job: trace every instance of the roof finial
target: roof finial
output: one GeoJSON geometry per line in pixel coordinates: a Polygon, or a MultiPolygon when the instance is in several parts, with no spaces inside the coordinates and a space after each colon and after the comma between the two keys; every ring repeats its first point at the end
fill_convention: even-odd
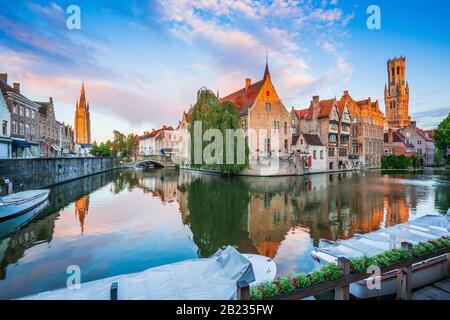
{"type": "Polygon", "coordinates": [[[266,48],[266,64],[265,68],[264,77],[265,79],[268,75],[270,78],[270,74],[268,64],[268,51],[266,48]]]}

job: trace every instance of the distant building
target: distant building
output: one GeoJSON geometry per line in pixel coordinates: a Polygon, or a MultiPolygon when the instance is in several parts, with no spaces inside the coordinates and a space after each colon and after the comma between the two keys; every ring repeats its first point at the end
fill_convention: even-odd
{"type": "Polygon", "coordinates": [[[89,102],[86,101],[86,97],[85,92],[84,83],[83,81],[82,85],[79,102],[77,99],[74,124],[75,136],[75,143],[79,145],[91,145],[91,127],[89,106],[89,102]]]}
{"type": "Polygon", "coordinates": [[[9,111],[11,115],[11,133],[12,149],[11,153],[12,157],[18,158],[39,157],[39,143],[40,143],[38,131],[38,116],[39,118],[38,112],[40,105],[32,101],[21,94],[20,83],[14,83],[12,88],[8,83],[8,77],[7,73],[0,73],[0,89],[9,111]]]}
{"type": "Polygon", "coordinates": [[[416,154],[415,146],[398,130],[393,129],[389,129],[387,133],[384,133],[384,155],[388,156],[389,155],[396,155],[415,156],[416,154]]]}
{"type": "Polygon", "coordinates": [[[2,94],[0,94],[0,126],[1,124],[0,131],[0,158],[10,158],[11,156],[11,115],[9,111],[5,101],[2,94]]]}
{"type": "Polygon", "coordinates": [[[252,84],[250,79],[245,79],[245,86],[239,90],[228,95],[220,99],[221,102],[228,101],[236,105],[240,114],[241,126],[245,133],[251,156],[262,157],[267,157],[278,156],[285,157],[289,156],[292,137],[290,130],[290,115],[281,101],[271,80],[268,64],[266,63],[265,72],[262,80],[252,84]],[[261,138],[260,133],[266,131],[266,137],[261,138]]]}
{"type": "Polygon", "coordinates": [[[416,122],[412,120],[411,124],[399,130],[402,135],[405,136],[408,142],[415,146],[415,149],[417,157],[421,166],[431,166],[435,165],[435,159],[436,149],[434,141],[432,137],[427,133],[421,129],[416,126],[416,122]]]}
{"type": "Polygon", "coordinates": [[[158,129],[154,129],[150,132],[144,132],[144,135],[138,138],[139,142],[139,155],[143,155],[147,156],[152,155],[163,155],[174,154],[178,155],[178,133],[173,127],[164,125],[164,126],[158,129]]]}
{"type": "Polygon", "coordinates": [[[35,102],[40,105],[39,110],[39,121],[38,131],[40,139],[40,157],[58,157],[62,155],[62,151],[60,147],[60,126],[55,117],[55,113],[54,109],[53,100],[51,96],[48,102],[35,102]]]}
{"type": "Polygon", "coordinates": [[[387,124],[389,128],[402,128],[410,125],[411,121],[409,114],[409,87],[408,83],[405,79],[406,63],[406,57],[401,57],[388,60],[387,64],[388,78],[388,83],[385,87],[384,91],[385,101],[385,115],[387,124]]]}

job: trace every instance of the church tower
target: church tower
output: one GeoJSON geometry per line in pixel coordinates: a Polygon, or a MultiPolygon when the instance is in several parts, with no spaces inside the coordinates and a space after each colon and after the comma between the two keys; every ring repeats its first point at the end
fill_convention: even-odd
{"type": "Polygon", "coordinates": [[[86,101],[84,85],[83,81],[82,85],[80,97],[79,101],[77,101],[76,106],[74,128],[75,126],[75,143],[81,145],[91,144],[91,135],[90,120],[89,103],[86,101]]]}
{"type": "Polygon", "coordinates": [[[406,59],[405,57],[391,59],[387,61],[388,83],[385,87],[385,111],[386,121],[390,129],[391,128],[402,128],[408,126],[411,122],[409,115],[409,89],[408,82],[405,81],[406,59]]]}

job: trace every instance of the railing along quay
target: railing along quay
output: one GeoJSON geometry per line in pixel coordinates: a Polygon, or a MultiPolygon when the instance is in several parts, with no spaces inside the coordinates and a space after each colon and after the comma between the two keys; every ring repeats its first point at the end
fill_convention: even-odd
{"type": "MultiPolygon", "coordinates": [[[[338,266],[341,268],[343,277],[337,280],[327,282],[323,284],[304,289],[296,289],[292,294],[286,295],[281,295],[269,300],[298,300],[317,295],[334,290],[334,300],[350,300],[350,284],[370,278],[373,275],[365,273],[350,274],[350,260],[343,258],[338,258],[338,266]]],[[[411,257],[400,262],[384,267],[380,268],[382,274],[397,270],[396,300],[410,300],[412,297],[412,266],[417,263],[430,259],[445,255],[447,256],[447,278],[450,278],[450,247],[446,247],[432,252],[426,253],[418,257],[412,257],[412,251],[413,245],[407,242],[404,242],[400,245],[409,253],[411,257]]],[[[241,286],[238,282],[237,287],[237,300],[250,300],[250,290],[249,286],[241,286]]]]}

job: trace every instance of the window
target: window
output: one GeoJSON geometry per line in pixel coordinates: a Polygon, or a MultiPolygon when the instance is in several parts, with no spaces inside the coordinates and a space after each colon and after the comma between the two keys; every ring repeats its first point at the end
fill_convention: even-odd
{"type": "Polygon", "coordinates": [[[285,138],[284,143],[285,152],[286,152],[290,151],[288,149],[288,139],[286,139],[285,138]]]}
{"type": "Polygon", "coordinates": [[[304,140],[302,139],[300,141],[302,146],[304,144],[304,140]]]}
{"type": "Polygon", "coordinates": [[[247,122],[245,118],[241,120],[241,125],[243,129],[243,130],[247,130],[247,122]]]}
{"type": "Polygon", "coordinates": [[[20,116],[24,116],[24,110],[23,106],[19,106],[19,114],[20,116]]]}
{"type": "Polygon", "coordinates": [[[397,75],[400,75],[400,67],[397,67],[397,75]]]}
{"type": "Polygon", "coordinates": [[[284,122],[284,133],[287,134],[287,122],[284,122]]]}
{"type": "Polygon", "coordinates": [[[28,117],[29,119],[30,115],[30,110],[31,109],[27,108],[26,107],[25,112],[26,117],[28,117]]]}
{"type": "Polygon", "coordinates": [[[25,132],[28,136],[30,133],[30,125],[27,123],[25,126],[25,132]]]}
{"type": "Polygon", "coordinates": [[[293,127],[292,129],[291,127],[291,131],[292,135],[296,135],[297,133],[297,128],[293,127]]]}
{"type": "Polygon", "coordinates": [[[19,133],[20,135],[24,135],[24,124],[25,123],[21,122],[19,124],[19,133]]]}
{"type": "Polygon", "coordinates": [[[359,149],[358,144],[353,144],[352,147],[352,152],[353,154],[357,154],[359,153],[359,149]]]}
{"type": "Polygon", "coordinates": [[[336,135],[334,134],[330,134],[329,137],[329,142],[332,143],[336,143],[337,139],[336,135]]]}
{"type": "Polygon", "coordinates": [[[265,139],[264,142],[265,146],[265,150],[268,154],[270,151],[270,139],[265,139]]]}
{"type": "Polygon", "coordinates": [[[270,103],[266,103],[266,111],[269,112],[270,112],[271,108],[271,104],[270,103]]]}
{"type": "Polygon", "coordinates": [[[316,160],[317,158],[317,152],[315,149],[313,152],[313,159],[316,160]]]}
{"type": "Polygon", "coordinates": [[[423,144],[422,143],[422,140],[418,140],[417,143],[419,145],[423,144]]]}
{"type": "Polygon", "coordinates": [[[5,135],[3,136],[7,135],[7,128],[8,122],[4,120],[3,122],[2,120],[2,135],[5,135]]]}
{"type": "Polygon", "coordinates": [[[266,97],[269,97],[270,96],[270,92],[268,89],[266,92],[266,97]]]}
{"type": "Polygon", "coordinates": [[[328,156],[330,157],[334,157],[335,155],[335,148],[329,148],[328,151],[328,156]]]}
{"type": "Polygon", "coordinates": [[[34,119],[35,119],[35,111],[33,110],[31,110],[31,118],[34,119]]]}
{"type": "Polygon", "coordinates": [[[276,120],[274,122],[274,129],[278,130],[279,128],[279,122],[280,121],[276,120]]]}
{"type": "Polygon", "coordinates": [[[13,113],[16,114],[18,113],[18,108],[16,104],[14,104],[13,107],[13,113]]]}
{"type": "Polygon", "coordinates": [[[418,149],[419,156],[422,156],[423,154],[423,150],[422,149],[418,149]]]}
{"type": "Polygon", "coordinates": [[[340,148],[339,151],[339,156],[342,157],[346,157],[347,155],[347,149],[345,148],[340,148]]]}
{"type": "Polygon", "coordinates": [[[323,150],[320,150],[320,159],[324,159],[324,154],[323,150]]]}
{"type": "Polygon", "coordinates": [[[32,125],[31,128],[31,135],[34,136],[36,135],[36,129],[34,125],[32,125]]]}
{"type": "Polygon", "coordinates": [[[18,131],[17,125],[17,121],[14,120],[12,123],[12,133],[17,134],[17,129],[18,131]]]}

